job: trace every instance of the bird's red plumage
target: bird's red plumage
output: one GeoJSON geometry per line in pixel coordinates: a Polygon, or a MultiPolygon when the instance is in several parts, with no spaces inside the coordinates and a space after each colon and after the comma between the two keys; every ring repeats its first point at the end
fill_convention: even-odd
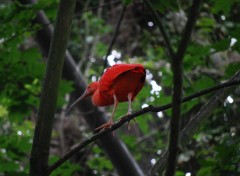
{"type": "Polygon", "coordinates": [[[142,88],[144,84],[146,75],[144,67],[140,64],[117,64],[113,66],[109,68],[108,68],[99,81],[99,87],[95,92],[93,95],[92,99],[93,103],[97,106],[105,106],[109,105],[114,104],[113,94],[114,95],[116,95],[117,99],[119,102],[123,102],[128,101],[128,93],[132,93],[132,101],[134,98],[142,88]]]}

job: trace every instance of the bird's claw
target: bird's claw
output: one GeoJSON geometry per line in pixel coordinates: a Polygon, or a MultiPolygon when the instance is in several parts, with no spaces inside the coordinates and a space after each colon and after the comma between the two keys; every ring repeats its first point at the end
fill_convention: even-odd
{"type": "MultiPolygon", "coordinates": [[[[128,120],[128,124],[127,127],[128,125],[128,130],[132,129],[131,128],[131,124],[130,124],[133,119],[136,124],[137,122],[135,118],[134,118],[130,120],[128,120]]],[[[131,111],[128,111],[127,114],[127,116],[131,115],[131,111]]],[[[121,118],[118,120],[121,121],[123,119],[121,118]]]]}
{"type": "Polygon", "coordinates": [[[103,131],[105,129],[109,128],[114,124],[110,122],[108,122],[96,128],[94,131],[98,132],[99,130],[100,132],[103,131]]]}

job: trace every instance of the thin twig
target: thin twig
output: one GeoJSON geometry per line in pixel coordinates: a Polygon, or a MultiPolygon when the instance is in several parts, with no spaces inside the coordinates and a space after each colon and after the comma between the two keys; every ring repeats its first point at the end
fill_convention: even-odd
{"type": "MultiPolygon", "coordinates": [[[[49,167],[48,172],[49,173],[53,172],[54,170],[60,166],[67,160],[80,150],[87,146],[89,144],[95,141],[104,135],[119,128],[124,124],[129,121],[135,118],[148,112],[158,112],[166,110],[172,107],[172,103],[157,107],[151,106],[151,105],[138,111],[133,113],[130,115],[126,115],[121,117],[121,120],[118,121],[111,126],[111,128],[106,129],[103,131],[99,132],[95,134],[91,137],[86,140],[73,149],[68,152],[65,156],[57,161],[49,167]]],[[[240,78],[238,79],[232,80],[222,84],[208,88],[191,95],[184,98],[183,98],[181,102],[183,103],[201,96],[218,90],[235,85],[240,83],[240,78]]]]}
{"type": "Polygon", "coordinates": [[[122,21],[123,17],[127,7],[124,5],[121,13],[117,23],[115,31],[110,44],[108,48],[107,52],[104,59],[104,67],[103,71],[108,65],[108,61],[107,58],[110,54],[111,50],[112,52],[113,44],[114,44],[118,33],[120,28],[120,25],[122,21]]]}
{"type": "Polygon", "coordinates": [[[166,170],[166,176],[174,176],[176,167],[178,151],[179,137],[180,120],[181,114],[181,99],[182,95],[183,73],[183,68],[182,63],[191,35],[194,26],[198,15],[201,3],[201,0],[195,0],[193,3],[191,10],[188,16],[188,20],[184,31],[183,36],[179,45],[177,53],[173,60],[172,64],[173,70],[173,93],[172,104],[173,102],[172,111],[172,117],[170,123],[170,135],[168,151],[169,151],[168,162],[166,170]]]}
{"type": "Polygon", "coordinates": [[[158,13],[154,8],[150,2],[148,1],[150,0],[143,0],[144,2],[152,13],[153,14],[156,21],[158,27],[164,39],[165,44],[169,55],[170,55],[171,59],[173,59],[175,54],[174,53],[169,37],[163,26],[161,19],[158,13]]]}

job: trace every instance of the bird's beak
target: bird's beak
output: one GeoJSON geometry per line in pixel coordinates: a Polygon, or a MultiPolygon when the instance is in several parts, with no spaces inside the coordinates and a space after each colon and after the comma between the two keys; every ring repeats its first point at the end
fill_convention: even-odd
{"type": "Polygon", "coordinates": [[[91,93],[87,88],[84,93],[73,103],[71,104],[69,108],[65,111],[65,116],[67,116],[69,111],[71,111],[69,110],[79,102],[85,98],[92,95],[91,94],[91,93]]]}

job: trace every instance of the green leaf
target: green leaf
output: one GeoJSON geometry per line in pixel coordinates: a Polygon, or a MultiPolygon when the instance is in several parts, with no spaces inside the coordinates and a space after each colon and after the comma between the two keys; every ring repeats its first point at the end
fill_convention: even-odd
{"type": "Polygon", "coordinates": [[[216,23],[214,19],[209,17],[204,17],[200,18],[197,22],[197,25],[204,28],[208,27],[209,28],[213,28],[214,27],[216,23]]]}
{"type": "Polygon", "coordinates": [[[227,50],[230,46],[230,44],[231,40],[229,39],[224,39],[222,40],[217,42],[212,45],[212,49],[213,47],[217,53],[217,51],[222,51],[227,50]]]}
{"type": "Polygon", "coordinates": [[[181,171],[176,171],[175,175],[178,176],[185,176],[185,173],[181,171]]]}
{"type": "Polygon", "coordinates": [[[8,116],[8,112],[7,107],[4,106],[0,104],[0,118],[3,117],[4,117],[8,116]]]}
{"type": "Polygon", "coordinates": [[[224,77],[228,79],[233,76],[236,72],[240,70],[240,63],[232,63],[228,65],[225,71],[224,76],[224,77]]]}
{"type": "Polygon", "coordinates": [[[217,0],[213,2],[215,3],[214,4],[212,9],[213,13],[223,12],[225,14],[229,13],[230,10],[232,6],[236,0],[217,0]]]}
{"type": "Polygon", "coordinates": [[[94,157],[90,159],[87,161],[87,165],[92,169],[97,170],[100,172],[102,172],[104,170],[111,170],[113,169],[112,162],[111,164],[110,160],[103,156],[97,156],[99,157],[94,157]]]}
{"type": "Polygon", "coordinates": [[[196,176],[212,176],[213,175],[212,168],[213,167],[203,167],[197,172],[196,176]]]}
{"type": "MultiPolygon", "coordinates": [[[[82,173],[83,168],[78,164],[72,163],[69,161],[65,162],[58,168],[59,169],[53,170],[55,171],[51,173],[51,176],[67,176],[74,175],[78,173],[82,173]]],[[[53,163],[55,161],[57,161],[58,157],[50,157],[50,162],[53,163]]]]}
{"type": "Polygon", "coordinates": [[[3,172],[1,173],[6,172],[10,172],[15,171],[20,169],[19,165],[13,161],[14,162],[9,161],[11,162],[0,162],[0,173],[3,172]]]}
{"type": "Polygon", "coordinates": [[[152,4],[155,9],[161,12],[165,12],[167,10],[172,9],[170,10],[175,10],[177,9],[177,5],[176,1],[172,0],[165,1],[163,0],[155,0],[151,1],[152,4]]]}
{"type": "Polygon", "coordinates": [[[214,85],[214,80],[211,78],[207,76],[203,76],[195,82],[193,82],[194,90],[202,90],[214,85]]]}

